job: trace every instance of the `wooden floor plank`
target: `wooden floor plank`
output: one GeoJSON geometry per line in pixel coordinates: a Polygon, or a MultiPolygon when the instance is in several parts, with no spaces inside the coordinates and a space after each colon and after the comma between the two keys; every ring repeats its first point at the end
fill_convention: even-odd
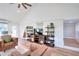
{"type": "Polygon", "coordinates": [[[44,54],[43,56],[79,56],[79,52],[74,51],[62,48],[49,48],[44,54]]]}
{"type": "Polygon", "coordinates": [[[76,40],[76,39],[64,38],[64,44],[65,46],[69,46],[79,48],[79,44],[76,40]]]}

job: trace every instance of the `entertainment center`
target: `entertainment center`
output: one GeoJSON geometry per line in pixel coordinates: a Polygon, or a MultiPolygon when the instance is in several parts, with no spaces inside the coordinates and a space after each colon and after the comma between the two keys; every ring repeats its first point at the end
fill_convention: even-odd
{"type": "Polygon", "coordinates": [[[46,29],[45,33],[46,31],[46,35],[43,34],[43,29],[41,28],[35,28],[32,26],[26,26],[25,31],[24,31],[26,34],[25,38],[26,37],[30,37],[30,39],[28,39],[29,41],[41,44],[45,44],[49,46],[54,47],[54,43],[55,39],[54,41],[55,34],[54,36],[55,30],[54,23],[50,23],[46,26],[48,27],[45,27],[46,29]]]}

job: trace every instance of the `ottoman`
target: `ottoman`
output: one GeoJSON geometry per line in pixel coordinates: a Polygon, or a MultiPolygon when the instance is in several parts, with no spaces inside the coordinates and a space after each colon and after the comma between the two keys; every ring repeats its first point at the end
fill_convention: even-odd
{"type": "Polygon", "coordinates": [[[21,47],[19,47],[11,53],[11,56],[26,56],[30,55],[31,52],[30,49],[21,47]]]}

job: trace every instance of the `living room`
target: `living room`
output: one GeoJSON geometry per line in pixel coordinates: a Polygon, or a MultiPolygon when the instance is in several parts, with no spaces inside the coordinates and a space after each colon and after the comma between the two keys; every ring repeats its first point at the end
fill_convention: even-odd
{"type": "MultiPolygon", "coordinates": [[[[3,45],[1,45],[2,47],[0,55],[18,56],[29,56],[27,55],[32,56],[66,56],[71,55],[69,56],[75,55],[79,55],[79,50],[78,50],[79,48],[75,48],[65,47],[64,44],[64,28],[63,30],[64,24],[64,20],[72,20],[70,19],[74,20],[79,18],[78,15],[79,17],[79,11],[78,13],[79,8],[79,4],[75,4],[71,3],[72,4],[66,3],[68,4],[64,3],[65,4],[58,3],[60,4],[52,3],[32,3],[28,4],[24,3],[20,4],[16,3],[5,3],[0,4],[0,19],[1,17],[0,22],[1,26],[0,27],[1,28],[0,31],[1,39],[0,41],[2,41],[2,37],[4,39],[3,35],[4,37],[5,35],[5,39],[7,35],[11,35],[7,37],[10,38],[12,38],[14,41],[14,43],[5,44],[1,43],[3,45]],[[34,49],[37,48],[37,50],[34,50],[36,51],[32,53],[30,50],[30,49],[34,49]],[[4,49],[4,44],[7,47],[5,48],[4,49]],[[25,5],[31,5],[29,6],[25,7],[27,6],[25,5]],[[30,28],[31,30],[27,29],[30,28]],[[37,35],[38,37],[38,38],[36,37],[37,35]],[[51,39],[49,40],[47,40],[47,39],[51,39]],[[45,41],[45,37],[46,39],[45,41]],[[35,46],[32,46],[33,45],[35,46]]],[[[5,41],[7,40],[6,38],[5,41]]]]}

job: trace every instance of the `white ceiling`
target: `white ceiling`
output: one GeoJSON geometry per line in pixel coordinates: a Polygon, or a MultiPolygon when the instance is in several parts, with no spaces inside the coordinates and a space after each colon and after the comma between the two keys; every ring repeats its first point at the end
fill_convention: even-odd
{"type": "Polygon", "coordinates": [[[29,11],[28,12],[24,20],[25,24],[26,22],[25,21],[31,22],[31,23],[35,22],[39,22],[42,21],[40,22],[44,21],[48,21],[51,20],[49,21],[56,20],[56,19],[59,20],[59,19],[66,20],[74,20],[74,22],[76,18],[77,19],[79,20],[79,4],[75,3],[72,4],[71,2],[70,4],[68,3],[63,4],[65,3],[61,4],[51,3],[36,3],[38,4],[33,4],[31,10],[29,11]]]}
{"type": "Polygon", "coordinates": [[[19,9],[18,10],[17,4],[4,3],[0,3],[0,19],[3,19],[15,22],[18,22],[22,20],[27,12],[28,11],[23,8],[23,7],[19,9]]]}
{"type": "Polygon", "coordinates": [[[29,18],[32,19],[35,17],[38,18],[36,17],[40,18],[38,17],[43,18],[47,18],[45,17],[52,18],[65,18],[65,20],[69,20],[69,18],[73,20],[75,21],[73,22],[78,22],[74,20],[76,19],[79,20],[79,4],[75,3],[77,4],[68,4],[64,3],[66,4],[62,4],[48,3],[35,3],[31,5],[33,6],[26,11],[25,10],[23,7],[21,9],[18,9],[17,5],[17,4],[2,3],[0,3],[0,4],[0,19],[10,20],[11,21],[16,22],[20,22],[24,19],[22,18],[28,17],[29,14],[29,18]],[[21,11],[19,12],[18,10],[19,10],[21,11]]]}

